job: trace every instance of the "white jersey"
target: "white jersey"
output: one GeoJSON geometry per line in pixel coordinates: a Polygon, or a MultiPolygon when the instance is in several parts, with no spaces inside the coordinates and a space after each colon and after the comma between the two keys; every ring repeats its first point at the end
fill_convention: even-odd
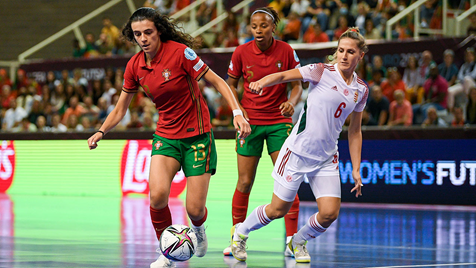
{"type": "Polygon", "coordinates": [[[305,82],[310,82],[308,97],[304,109],[302,110],[298,121],[294,127],[287,141],[290,150],[294,153],[304,157],[320,161],[324,161],[335,155],[337,151],[337,144],[339,135],[346,119],[352,111],[363,112],[368,96],[368,88],[364,82],[354,72],[352,84],[347,85],[337,68],[337,64],[333,65],[318,63],[320,64],[311,64],[298,68],[305,82]]]}

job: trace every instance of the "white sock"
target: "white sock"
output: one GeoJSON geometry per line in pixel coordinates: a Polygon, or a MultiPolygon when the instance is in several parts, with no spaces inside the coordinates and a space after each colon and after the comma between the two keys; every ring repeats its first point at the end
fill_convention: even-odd
{"type": "Polygon", "coordinates": [[[196,226],[191,223],[190,222],[190,226],[194,229],[204,229],[203,223],[201,226],[196,226]]]}
{"type": "Polygon", "coordinates": [[[322,234],[328,229],[323,227],[322,227],[317,220],[317,216],[318,212],[309,218],[307,222],[297,233],[294,237],[293,243],[301,244],[311,239],[316,238],[322,234]]]}
{"type": "MultiPolygon", "coordinates": [[[[268,217],[265,212],[265,209],[267,205],[263,205],[254,209],[252,213],[248,216],[244,222],[239,225],[237,230],[235,234],[239,234],[247,236],[252,231],[257,230],[269,224],[271,221],[268,217]]],[[[236,238],[238,241],[238,237],[233,237],[236,238]]]]}

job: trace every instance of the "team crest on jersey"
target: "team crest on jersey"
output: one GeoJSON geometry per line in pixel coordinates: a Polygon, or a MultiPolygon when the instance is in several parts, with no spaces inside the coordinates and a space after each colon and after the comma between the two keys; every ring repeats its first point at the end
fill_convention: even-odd
{"type": "Polygon", "coordinates": [[[239,144],[240,142],[240,147],[243,148],[243,146],[245,143],[245,139],[241,138],[243,139],[240,139],[239,144]]]}
{"type": "Polygon", "coordinates": [[[335,86],[334,85],[331,89],[335,91],[338,91],[337,87],[335,86]]]}
{"type": "Polygon", "coordinates": [[[287,175],[286,177],[286,181],[289,182],[293,181],[292,180],[292,176],[291,175],[287,175]]]}
{"type": "Polygon", "coordinates": [[[343,92],[345,96],[348,96],[349,94],[349,90],[348,89],[344,89],[344,92],[343,92]]]}
{"type": "Polygon", "coordinates": [[[282,61],[279,60],[275,63],[277,64],[275,64],[279,71],[283,70],[282,69],[283,64],[282,61]]]}
{"type": "Polygon", "coordinates": [[[159,150],[162,145],[163,145],[161,141],[159,139],[159,142],[158,140],[154,146],[156,150],[159,150]]]}
{"type": "Polygon", "coordinates": [[[357,103],[359,94],[358,95],[358,91],[356,89],[354,96],[354,102],[357,103]]]}
{"type": "Polygon", "coordinates": [[[163,76],[165,81],[169,81],[171,76],[171,73],[169,69],[164,69],[162,73],[162,77],[163,76]]]}

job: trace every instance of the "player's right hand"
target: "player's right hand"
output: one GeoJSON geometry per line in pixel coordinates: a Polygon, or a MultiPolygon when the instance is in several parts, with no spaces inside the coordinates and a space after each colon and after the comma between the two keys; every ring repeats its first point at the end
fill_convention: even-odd
{"type": "Polygon", "coordinates": [[[98,142],[102,139],[103,136],[102,133],[98,132],[95,132],[88,140],[88,145],[90,150],[94,149],[98,146],[98,142]]]}
{"type": "Polygon", "coordinates": [[[234,117],[233,122],[235,129],[238,133],[238,138],[245,138],[250,135],[251,131],[251,128],[248,122],[243,116],[239,115],[238,115],[234,117]]]}
{"type": "Polygon", "coordinates": [[[260,84],[259,81],[255,81],[257,82],[252,82],[249,84],[249,88],[252,93],[255,93],[261,95],[263,90],[263,88],[260,84]]]}

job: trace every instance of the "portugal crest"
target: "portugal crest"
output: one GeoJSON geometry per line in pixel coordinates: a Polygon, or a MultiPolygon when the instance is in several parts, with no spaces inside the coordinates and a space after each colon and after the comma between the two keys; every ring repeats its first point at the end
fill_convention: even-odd
{"type": "Polygon", "coordinates": [[[277,64],[275,64],[279,71],[283,70],[282,69],[283,64],[282,61],[279,60],[275,63],[277,64]]]}
{"type": "Polygon", "coordinates": [[[171,76],[171,73],[169,69],[164,69],[162,73],[163,78],[164,76],[164,81],[169,81],[171,76]]]}

